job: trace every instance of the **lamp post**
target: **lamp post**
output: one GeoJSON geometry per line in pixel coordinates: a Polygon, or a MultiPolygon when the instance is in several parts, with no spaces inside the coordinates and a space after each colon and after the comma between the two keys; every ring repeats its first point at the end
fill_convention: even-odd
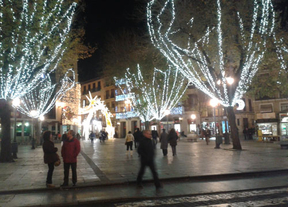
{"type": "Polygon", "coordinates": [[[170,110],[166,109],[168,110],[165,110],[165,114],[167,117],[167,134],[168,132],[168,117],[170,113],[170,110]]]}
{"type": "Polygon", "coordinates": [[[220,144],[222,143],[222,138],[221,136],[217,136],[216,123],[215,108],[218,104],[220,102],[216,99],[211,99],[210,102],[210,107],[211,105],[213,109],[213,113],[214,127],[214,132],[216,140],[215,141],[215,147],[216,149],[220,148],[220,144]]]}
{"type": "Polygon", "coordinates": [[[20,105],[21,101],[19,98],[15,98],[14,100],[13,98],[12,104],[14,108],[14,140],[12,144],[12,148],[13,158],[17,159],[18,145],[16,139],[16,108],[20,105]]]}
{"type": "MultiPolygon", "coordinates": [[[[196,120],[196,115],[194,114],[191,115],[192,123],[193,125],[194,123],[195,118],[196,120]]],[[[190,132],[191,134],[191,129],[190,132]]]]}

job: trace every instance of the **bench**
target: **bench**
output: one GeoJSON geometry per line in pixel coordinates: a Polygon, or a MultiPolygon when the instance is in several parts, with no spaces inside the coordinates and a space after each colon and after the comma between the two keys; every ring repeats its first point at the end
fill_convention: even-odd
{"type": "Polygon", "coordinates": [[[188,134],[187,137],[187,141],[197,142],[198,137],[197,134],[188,134]]]}
{"type": "Polygon", "coordinates": [[[280,141],[280,143],[279,143],[281,147],[281,149],[287,149],[288,147],[288,141],[280,141]]]}

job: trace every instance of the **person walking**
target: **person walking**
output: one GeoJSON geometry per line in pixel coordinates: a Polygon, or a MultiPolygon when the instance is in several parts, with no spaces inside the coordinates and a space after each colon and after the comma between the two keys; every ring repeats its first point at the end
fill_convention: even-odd
{"type": "Polygon", "coordinates": [[[44,142],[42,146],[44,154],[44,163],[48,165],[48,171],[46,181],[46,185],[48,188],[52,188],[55,187],[52,183],[52,179],[54,168],[54,163],[59,160],[59,157],[56,152],[59,150],[54,146],[54,144],[53,139],[51,131],[45,131],[43,135],[43,138],[44,142]]]}
{"type": "Polygon", "coordinates": [[[168,142],[168,135],[165,131],[165,129],[162,129],[162,132],[160,136],[160,144],[161,142],[160,148],[162,149],[163,155],[163,156],[167,156],[168,142]]]}
{"type": "Polygon", "coordinates": [[[159,136],[157,131],[156,130],[152,130],[152,135],[154,147],[156,148],[157,143],[157,139],[159,136]]]}
{"type": "Polygon", "coordinates": [[[141,167],[138,173],[137,179],[137,183],[138,187],[143,187],[142,184],[142,180],[145,170],[146,166],[148,166],[149,167],[151,171],[153,176],[154,182],[156,189],[158,189],[162,187],[162,186],[159,180],[154,161],[154,147],[152,142],[152,138],[151,131],[147,130],[144,130],[143,133],[143,137],[139,143],[138,152],[140,156],[141,167]]]}
{"type": "Polygon", "coordinates": [[[209,129],[207,127],[205,131],[205,137],[206,143],[208,146],[210,139],[209,141],[211,134],[211,133],[209,129]]]}
{"type": "Polygon", "coordinates": [[[68,186],[69,173],[70,167],[71,165],[72,173],[72,178],[73,186],[75,186],[77,182],[77,174],[76,170],[77,166],[77,157],[80,151],[80,142],[75,137],[75,133],[73,130],[69,130],[67,134],[67,139],[68,140],[64,141],[61,151],[61,154],[63,158],[64,166],[64,183],[60,186],[63,187],[68,186]]]}
{"type": "Polygon", "coordinates": [[[134,137],[134,141],[135,149],[138,147],[141,137],[142,136],[140,131],[139,128],[136,128],[136,129],[133,135],[134,137]]]}
{"type": "Polygon", "coordinates": [[[172,153],[174,157],[176,154],[176,149],[177,141],[178,137],[176,132],[174,128],[172,128],[169,133],[168,136],[168,140],[172,149],[172,153]]]}
{"type": "Polygon", "coordinates": [[[129,152],[129,147],[130,149],[130,154],[132,157],[133,153],[133,148],[132,150],[133,146],[134,137],[131,132],[130,130],[126,136],[125,142],[127,147],[126,155],[128,156],[129,152]]]}

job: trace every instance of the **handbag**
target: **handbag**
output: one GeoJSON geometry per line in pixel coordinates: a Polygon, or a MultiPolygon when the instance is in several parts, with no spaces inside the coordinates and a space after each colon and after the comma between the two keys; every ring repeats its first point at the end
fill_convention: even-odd
{"type": "Polygon", "coordinates": [[[54,166],[59,166],[61,163],[61,161],[59,156],[56,152],[57,158],[58,159],[54,162],[54,166]]]}

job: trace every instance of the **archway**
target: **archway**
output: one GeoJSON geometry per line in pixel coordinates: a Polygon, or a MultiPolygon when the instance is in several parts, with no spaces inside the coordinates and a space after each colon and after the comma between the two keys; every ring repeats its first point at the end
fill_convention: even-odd
{"type": "Polygon", "coordinates": [[[110,117],[114,116],[110,113],[110,111],[109,110],[101,99],[96,96],[93,99],[89,90],[89,96],[90,97],[86,96],[89,102],[90,102],[89,105],[84,108],[80,108],[80,113],[81,115],[88,114],[88,116],[82,121],[83,129],[82,136],[84,136],[86,141],[87,140],[89,139],[90,129],[90,124],[93,118],[93,114],[97,112],[97,111],[101,111],[101,112],[105,117],[106,123],[106,127],[105,129],[108,134],[108,138],[112,138],[115,132],[115,128],[112,125],[112,123],[110,117]]]}

